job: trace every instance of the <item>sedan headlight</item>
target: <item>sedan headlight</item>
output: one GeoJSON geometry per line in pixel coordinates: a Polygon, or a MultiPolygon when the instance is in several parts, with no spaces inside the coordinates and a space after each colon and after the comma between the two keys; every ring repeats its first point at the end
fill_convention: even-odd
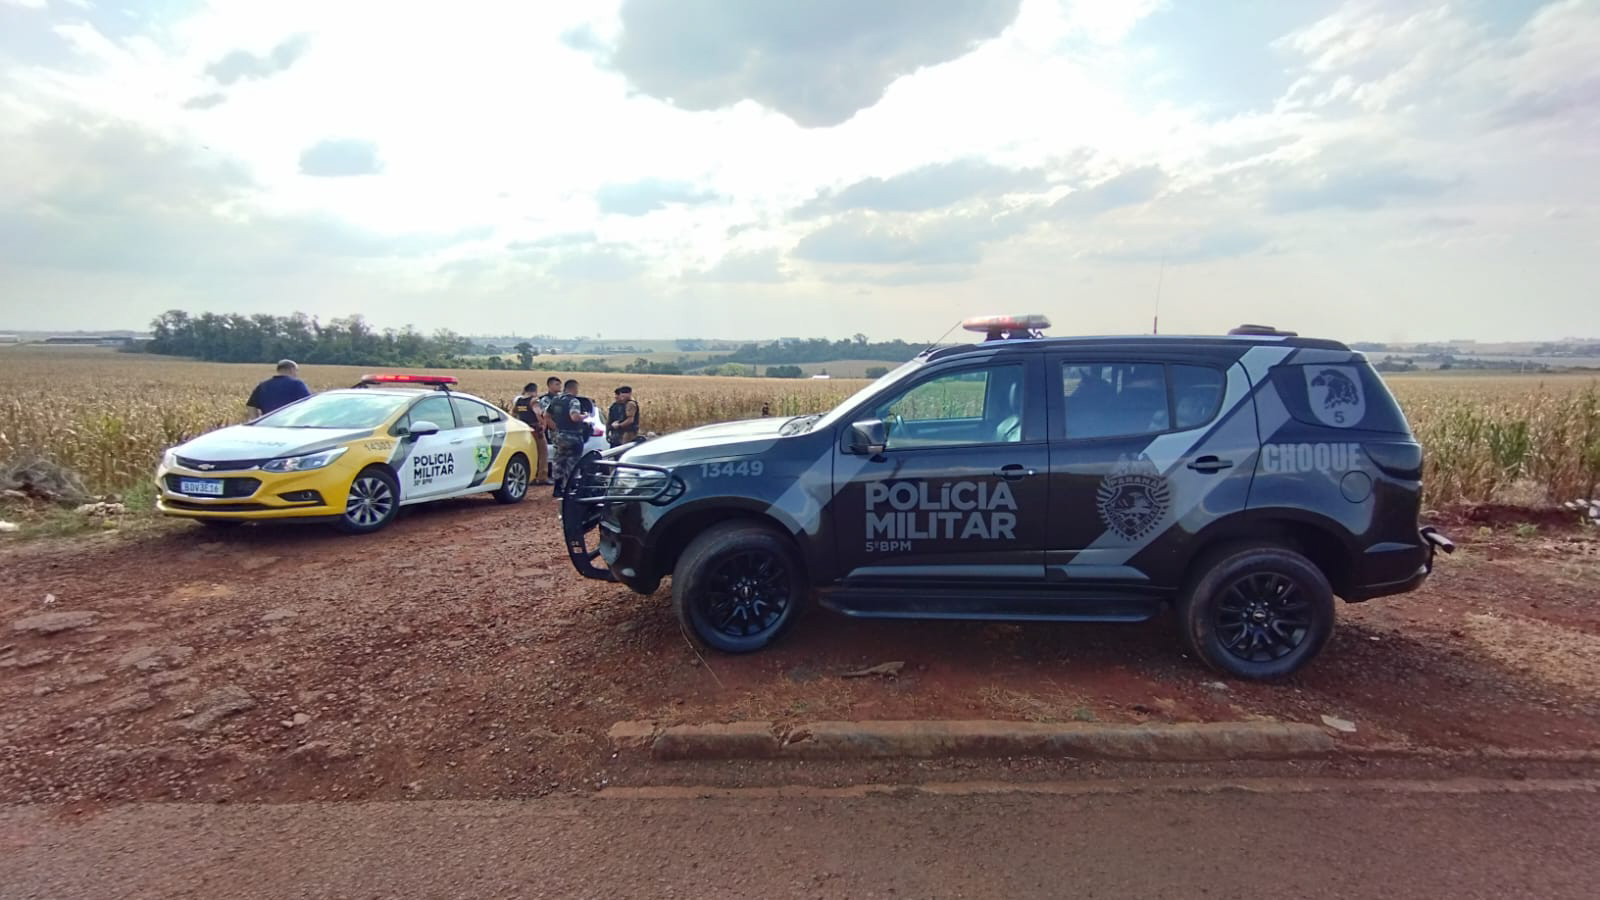
{"type": "Polygon", "coordinates": [[[272,459],[261,465],[262,471],[280,473],[306,471],[326,467],[343,455],[348,447],[339,447],[333,449],[300,456],[272,459]]]}
{"type": "Polygon", "coordinates": [[[169,469],[173,468],[177,466],[177,455],[175,450],[170,449],[164,452],[162,460],[162,467],[169,469]]]}

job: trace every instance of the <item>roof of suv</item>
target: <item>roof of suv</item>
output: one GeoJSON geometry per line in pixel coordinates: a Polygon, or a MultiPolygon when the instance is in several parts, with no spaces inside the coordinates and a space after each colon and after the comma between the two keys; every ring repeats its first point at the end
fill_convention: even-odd
{"type": "Polygon", "coordinates": [[[1246,344],[1281,346],[1352,352],[1345,343],[1327,339],[1309,338],[1287,333],[1241,333],[1225,335],[1123,335],[1036,337],[1019,337],[932,348],[924,354],[929,361],[983,351],[1078,347],[1104,349],[1147,347],[1154,344],[1172,347],[1197,346],[1216,348],[1246,344]]]}

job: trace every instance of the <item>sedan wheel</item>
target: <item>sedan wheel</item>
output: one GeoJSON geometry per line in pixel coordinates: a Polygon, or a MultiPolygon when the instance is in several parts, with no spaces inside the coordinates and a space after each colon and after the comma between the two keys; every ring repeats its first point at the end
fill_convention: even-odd
{"type": "Polygon", "coordinates": [[[527,459],[519,453],[508,460],[501,487],[492,494],[501,504],[513,504],[521,501],[526,495],[530,480],[530,469],[527,459]]]}
{"type": "Polygon", "coordinates": [[[398,490],[391,476],[379,469],[366,469],[356,476],[350,488],[345,511],[339,522],[340,528],[351,533],[368,533],[378,530],[386,525],[395,517],[398,507],[398,490]]]}

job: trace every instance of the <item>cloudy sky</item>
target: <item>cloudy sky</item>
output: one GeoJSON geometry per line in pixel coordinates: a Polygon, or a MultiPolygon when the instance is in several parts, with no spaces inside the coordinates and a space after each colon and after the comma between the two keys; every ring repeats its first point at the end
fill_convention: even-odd
{"type": "Polygon", "coordinates": [[[365,315],[377,325],[626,337],[872,336],[932,340],[966,314],[1046,312],[1060,333],[1147,332],[1159,288],[1162,331],[1214,332],[1248,320],[1349,340],[1554,338],[1600,332],[1600,0],[630,0],[566,4],[461,0],[447,5],[368,0],[0,0],[0,329],[142,327],[162,309],[365,315]]]}

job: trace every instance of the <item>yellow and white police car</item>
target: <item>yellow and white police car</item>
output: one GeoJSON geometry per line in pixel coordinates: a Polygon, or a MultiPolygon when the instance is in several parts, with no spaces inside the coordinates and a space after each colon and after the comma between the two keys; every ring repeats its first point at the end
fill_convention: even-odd
{"type": "Polygon", "coordinates": [[[457,380],[448,376],[382,374],[365,376],[355,387],[318,393],[245,423],[210,432],[167,450],[156,474],[159,512],[217,525],[263,520],[324,520],[352,533],[374,532],[392,522],[400,506],[489,492],[501,503],[519,503],[527,493],[537,437],[532,430],[489,402],[451,389],[457,380]]]}

